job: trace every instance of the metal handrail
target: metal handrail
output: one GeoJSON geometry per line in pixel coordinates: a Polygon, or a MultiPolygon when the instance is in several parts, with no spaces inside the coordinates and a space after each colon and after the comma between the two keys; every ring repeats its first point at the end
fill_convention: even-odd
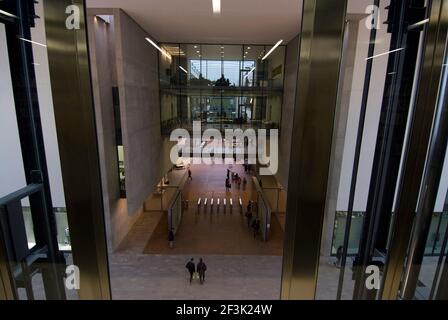
{"type": "Polygon", "coordinates": [[[10,203],[15,201],[20,200],[36,193],[42,191],[42,184],[31,184],[27,186],[14,192],[7,195],[1,198],[0,199],[0,206],[4,206],[10,203]]]}

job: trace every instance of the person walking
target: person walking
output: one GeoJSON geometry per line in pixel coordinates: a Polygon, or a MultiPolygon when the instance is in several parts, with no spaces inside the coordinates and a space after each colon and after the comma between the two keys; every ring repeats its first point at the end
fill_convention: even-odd
{"type": "Polygon", "coordinates": [[[253,215],[249,205],[248,206],[248,211],[246,212],[247,224],[249,229],[251,226],[251,224],[250,224],[252,220],[253,215]]]}
{"type": "Polygon", "coordinates": [[[260,222],[257,217],[256,219],[253,220],[252,225],[253,230],[254,234],[254,237],[255,239],[259,231],[260,227],[260,222]]]}
{"type": "Polygon", "coordinates": [[[174,234],[173,230],[170,230],[169,233],[168,237],[169,245],[171,249],[174,247],[174,234]]]}
{"type": "Polygon", "coordinates": [[[249,200],[247,207],[247,212],[252,212],[252,200],[249,200]]]}
{"type": "Polygon", "coordinates": [[[341,246],[339,246],[336,253],[336,259],[337,259],[334,264],[338,268],[340,268],[341,264],[341,262],[343,251],[343,247],[341,246]]]}
{"type": "Polygon", "coordinates": [[[200,283],[201,283],[202,285],[205,280],[205,272],[207,269],[207,267],[205,263],[204,263],[202,258],[200,258],[200,260],[198,264],[197,265],[196,269],[199,274],[200,283]]]}
{"type": "Polygon", "coordinates": [[[192,180],[192,173],[190,169],[188,169],[188,179],[191,180],[192,180]]]}
{"type": "Polygon", "coordinates": [[[230,190],[231,185],[230,182],[229,178],[227,178],[225,182],[226,191],[229,192],[230,190]]]}
{"type": "Polygon", "coordinates": [[[186,264],[186,267],[190,275],[190,284],[192,283],[193,277],[194,274],[196,270],[194,262],[194,258],[190,258],[192,259],[186,264]]]}

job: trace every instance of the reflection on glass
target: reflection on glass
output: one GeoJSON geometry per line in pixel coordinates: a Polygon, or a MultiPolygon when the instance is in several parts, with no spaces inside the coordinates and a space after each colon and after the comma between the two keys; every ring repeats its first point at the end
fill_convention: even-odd
{"type": "MultiPolygon", "coordinates": [[[[404,156],[407,119],[414,106],[413,97],[416,91],[419,67],[419,43],[424,37],[424,28],[415,29],[404,43],[398,41],[407,28],[396,27],[408,22],[400,21],[397,12],[411,10],[394,5],[389,1],[380,1],[377,20],[362,15],[366,7],[378,1],[366,0],[359,7],[348,6],[346,19],[343,57],[341,65],[338,110],[335,120],[334,153],[331,160],[332,168],[328,184],[334,186],[327,192],[326,223],[329,227],[324,229],[316,298],[321,299],[377,299],[381,290],[366,290],[364,268],[372,264],[379,268],[381,281],[390,243],[396,199],[401,161],[404,156]],[[408,58],[406,66],[397,63],[405,53],[408,58]],[[399,103],[389,98],[390,94],[399,96],[399,103]],[[398,118],[388,117],[392,113],[400,113],[398,118]],[[379,29],[373,22],[378,22],[379,29]]],[[[276,88],[282,85],[283,68],[279,63],[278,51],[273,51],[266,67],[269,81],[268,88],[276,88]]],[[[275,100],[268,96],[266,106],[266,119],[275,119],[275,100]]]]}

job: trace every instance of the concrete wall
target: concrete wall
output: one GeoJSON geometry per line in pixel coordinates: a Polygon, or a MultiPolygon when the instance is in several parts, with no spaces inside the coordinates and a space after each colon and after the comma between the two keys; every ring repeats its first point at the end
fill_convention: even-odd
{"type": "Polygon", "coordinates": [[[135,222],[143,211],[143,205],[161,177],[161,164],[160,151],[162,147],[160,128],[160,117],[157,52],[145,39],[148,35],[130,18],[121,9],[98,9],[90,8],[88,13],[90,52],[92,63],[92,75],[97,123],[106,221],[109,249],[114,250],[118,249],[135,222]],[[112,86],[118,86],[120,99],[120,111],[124,152],[127,199],[121,199],[119,194],[118,157],[115,136],[115,124],[112,95],[112,86]],[[94,15],[105,15],[107,23],[94,15]]]}
{"type": "Polygon", "coordinates": [[[115,132],[115,124],[112,93],[112,88],[116,83],[116,66],[114,60],[114,20],[112,15],[109,16],[111,23],[107,23],[103,20],[95,17],[91,11],[88,11],[88,28],[90,44],[89,48],[92,63],[91,68],[93,92],[95,109],[101,174],[106,227],[109,249],[115,248],[122,238],[115,228],[120,220],[117,208],[117,204],[120,200],[119,189],[118,164],[117,150],[115,132]]]}
{"type": "Polygon", "coordinates": [[[128,213],[134,214],[153,190],[160,178],[161,165],[160,152],[162,144],[160,125],[160,109],[158,63],[158,51],[144,39],[150,36],[126,14],[122,10],[114,9],[116,20],[116,50],[117,76],[120,96],[123,142],[125,153],[125,166],[128,213]]]}
{"type": "Polygon", "coordinates": [[[290,159],[291,149],[291,141],[293,125],[293,117],[291,116],[294,112],[296,95],[297,77],[299,57],[299,36],[297,36],[287,44],[286,50],[284,87],[282,111],[281,124],[281,131],[279,139],[279,168],[276,177],[278,181],[283,187],[287,189],[288,185],[290,159]]]}

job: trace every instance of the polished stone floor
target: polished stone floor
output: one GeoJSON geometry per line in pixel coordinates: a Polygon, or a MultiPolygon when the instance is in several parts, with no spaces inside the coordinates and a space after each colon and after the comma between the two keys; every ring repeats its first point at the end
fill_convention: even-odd
{"type": "Polygon", "coordinates": [[[242,165],[229,168],[249,180],[245,189],[233,183],[230,192],[226,192],[224,185],[228,166],[209,166],[191,166],[193,180],[188,182],[183,194],[190,204],[188,213],[184,216],[174,249],[170,249],[163,233],[164,216],[158,212],[145,212],[132,229],[120,251],[109,254],[112,292],[114,299],[276,299],[280,298],[282,238],[283,232],[278,222],[274,222],[274,233],[270,243],[263,243],[259,237],[255,239],[238,207],[231,211],[228,206],[225,212],[221,202],[219,213],[217,207],[201,207],[199,211],[191,203],[197,203],[197,198],[226,198],[243,199],[245,206],[250,198],[254,200],[249,175],[245,175],[242,165]],[[206,282],[201,286],[197,281],[190,285],[185,265],[192,256],[197,262],[201,256],[207,264],[206,282]],[[149,240],[154,234],[157,239],[149,240]],[[159,253],[150,253],[151,249],[159,253]]]}

